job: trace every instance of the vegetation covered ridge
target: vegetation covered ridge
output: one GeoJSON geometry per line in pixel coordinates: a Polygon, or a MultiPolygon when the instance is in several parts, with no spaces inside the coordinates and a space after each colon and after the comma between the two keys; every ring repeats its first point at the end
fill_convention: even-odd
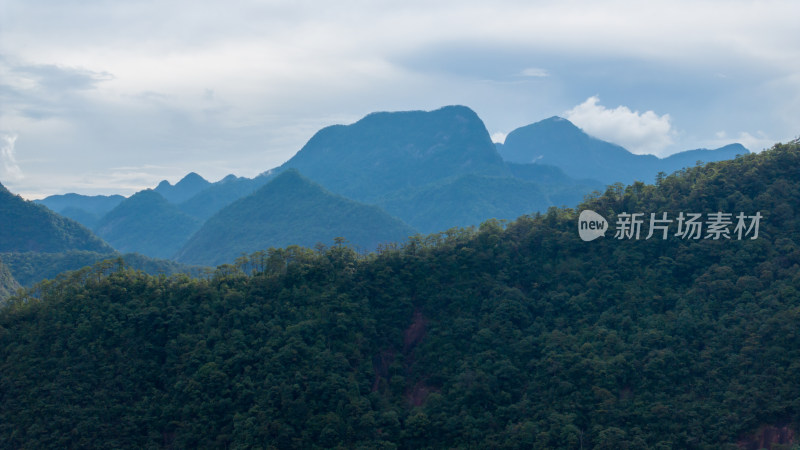
{"type": "Polygon", "coordinates": [[[611,186],[574,209],[556,209],[508,223],[489,220],[476,229],[454,229],[361,255],[342,243],[314,250],[294,246],[258,252],[203,277],[147,275],[110,262],[39,284],[0,308],[0,440],[13,447],[448,448],[752,448],[796,445],[800,413],[800,245],[800,170],[800,149],[796,141],[758,154],[686,169],[659,179],[656,185],[611,186]],[[577,220],[581,209],[592,209],[614,224],[621,213],[742,211],[764,215],[757,240],[678,239],[620,240],[610,236],[586,243],[578,237],[577,220]]]}

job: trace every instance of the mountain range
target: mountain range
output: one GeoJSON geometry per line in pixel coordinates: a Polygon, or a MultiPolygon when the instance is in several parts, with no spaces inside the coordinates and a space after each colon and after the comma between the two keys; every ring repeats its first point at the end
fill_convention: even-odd
{"type": "Polygon", "coordinates": [[[88,197],[72,194],[48,197],[37,202],[81,222],[118,250],[200,264],[218,264],[267,246],[331,244],[334,237],[341,237],[368,251],[387,239],[402,241],[413,233],[434,233],[452,228],[477,225],[488,219],[512,220],[520,216],[544,211],[551,206],[574,206],[588,194],[616,182],[653,181],[661,171],[667,173],[695,164],[696,160],[713,161],[733,158],[748,151],[737,143],[715,150],[697,150],[682,152],[663,159],[650,155],[636,155],[619,146],[591,137],[564,118],[553,117],[512,131],[503,144],[493,144],[484,124],[473,110],[463,106],[447,106],[436,111],[375,112],[352,124],[323,127],[287,162],[251,179],[230,175],[213,184],[192,171],[173,186],[166,180],[125,200],[122,196],[88,197]],[[368,216],[387,227],[363,227],[358,223],[368,216]],[[358,211],[357,220],[338,211],[358,211]]]}
{"type": "Polygon", "coordinates": [[[557,166],[570,176],[576,178],[585,178],[599,180],[605,184],[612,184],[618,182],[629,184],[635,181],[653,182],[660,171],[666,175],[685,167],[693,166],[697,161],[712,162],[731,159],[750,152],[740,144],[731,144],[714,150],[702,149],[683,151],[662,159],[655,156],[634,154],[622,147],[590,136],[566,119],[558,117],[551,118],[516,129],[507,135],[504,143],[496,147],[505,161],[524,164],[531,163],[557,166]]]}
{"type": "MultiPolygon", "coordinates": [[[[54,212],[43,205],[28,201],[10,192],[0,183],[0,301],[16,291],[20,286],[29,288],[38,281],[54,278],[65,271],[75,270],[108,259],[121,259],[127,266],[143,270],[153,274],[197,273],[199,269],[171,261],[155,260],[139,255],[120,253],[90,230],[74,220],[54,212]]],[[[142,195],[135,195],[120,204],[134,202],[142,195]]],[[[76,199],[65,195],[68,204],[76,199]]],[[[98,198],[89,198],[88,203],[98,202],[98,198]]],[[[152,236],[141,237],[153,240],[152,236]]],[[[139,219],[146,222],[146,216],[139,219]]]]}
{"type": "MultiPolygon", "coordinates": [[[[796,141],[760,153],[689,168],[650,183],[614,186],[571,208],[556,208],[509,222],[487,220],[479,226],[420,237],[365,255],[343,244],[312,249],[294,246],[244,255],[201,276],[153,276],[108,262],[67,274],[8,300],[0,309],[0,440],[6,448],[125,448],[572,449],[797,449],[800,424],[800,144],[796,141]],[[632,213],[645,213],[643,232],[654,225],[646,216],[666,218],[667,238],[608,234],[589,243],[579,237],[581,210],[599,212],[618,232],[632,213]],[[681,236],[683,212],[701,214],[702,238],[681,236]],[[719,212],[731,214],[730,235],[716,239],[704,233],[720,227],[719,212]],[[759,223],[739,236],[734,232],[738,212],[759,223]]],[[[360,208],[287,169],[255,193],[223,209],[244,219],[268,228],[274,215],[282,214],[290,224],[293,205],[305,214],[322,205],[304,200],[323,198],[332,205],[324,214],[352,214],[360,208]],[[280,198],[289,189],[298,197],[280,198]]]]}
{"type": "Polygon", "coordinates": [[[281,173],[253,194],[236,201],[213,215],[175,256],[176,261],[192,264],[213,266],[232,261],[243,254],[249,254],[255,249],[279,248],[294,245],[312,247],[319,243],[331,245],[336,237],[346,237],[349,244],[367,250],[374,250],[381,244],[404,241],[416,232],[401,221],[390,216],[379,208],[357,202],[329,192],[321,186],[300,175],[298,171],[291,169],[281,173]]]}
{"type": "Polygon", "coordinates": [[[171,258],[175,253],[202,224],[200,220],[183,212],[175,205],[168,202],[157,190],[143,190],[126,199],[101,218],[95,226],[95,233],[119,251],[140,253],[157,258],[171,258]]]}

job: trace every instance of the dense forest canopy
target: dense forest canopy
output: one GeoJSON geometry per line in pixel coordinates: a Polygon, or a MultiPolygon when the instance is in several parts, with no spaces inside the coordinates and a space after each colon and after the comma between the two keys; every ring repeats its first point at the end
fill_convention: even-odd
{"type": "Polygon", "coordinates": [[[555,209],[508,223],[489,220],[476,229],[456,229],[412,239],[363,256],[339,241],[328,248],[274,248],[243,257],[205,277],[149,276],[113,260],[39,284],[0,308],[0,440],[10,447],[208,448],[677,448],[793,448],[800,423],[800,227],[800,150],[796,141],[758,154],[687,169],[658,179],[656,185],[613,186],[574,209],[555,209]],[[761,213],[758,239],[681,239],[672,223],[669,239],[616,239],[611,235],[586,243],[578,237],[577,215],[586,208],[598,212],[613,226],[624,213],[761,213]]]}

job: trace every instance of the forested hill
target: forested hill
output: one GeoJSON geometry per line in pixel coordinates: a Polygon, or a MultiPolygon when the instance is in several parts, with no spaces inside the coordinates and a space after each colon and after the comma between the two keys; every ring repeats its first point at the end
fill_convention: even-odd
{"type": "Polygon", "coordinates": [[[800,420],[800,228],[800,151],[797,142],[733,160],[692,168],[659,180],[657,185],[615,186],[580,207],[603,215],[612,227],[604,237],[585,243],[578,236],[578,210],[556,209],[510,223],[486,222],[480,228],[414,238],[403,245],[364,257],[344,246],[315,251],[295,247],[258,253],[221,267],[209,278],[152,277],[109,263],[44,284],[0,310],[0,441],[12,448],[158,447],[181,448],[526,448],[731,449],[797,445],[800,420]],[[758,230],[744,230],[740,239],[731,223],[727,239],[693,238],[676,236],[678,222],[671,223],[668,238],[615,239],[628,214],[665,213],[673,220],[683,214],[727,213],[761,217],[758,230]]]}
{"type": "Polygon", "coordinates": [[[158,258],[171,258],[203,223],[183,212],[175,205],[170,203],[160,194],[153,190],[143,190],[126,199],[100,219],[96,225],[95,232],[121,252],[134,252],[158,258]]]}
{"type": "Polygon", "coordinates": [[[336,238],[343,237],[353,245],[369,251],[376,249],[381,244],[400,241],[415,233],[414,229],[376,207],[356,202],[334,194],[303,176],[297,170],[289,169],[276,176],[256,192],[229,205],[210,218],[175,255],[176,261],[189,264],[214,265],[234,261],[238,256],[271,247],[281,247],[294,244],[312,247],[318,243],[327,244],[333,243],[336,238]]]}
{"type": "Polygon", "coordinates": [[[295,169],[333,192],[361,202],[373,203],[385,195],[460,175],[473,174],[488,176],[510,176],[482,121],[475,112],[464,106],[447,106],[434,111],[413,111],[373,113],[350,125],[337,125],[324,128],[316,133],[300,151],[277,170],[295,169]]]}
{"type": "Polygon", "coordinates": [[[83,226],[72,220],[54,213],[44,206],[23,199],[19,196],[12,194],[0,183],[0,252],[36,252],[55,253],[73,250],[79,250],[99,252],[111,252],[114,250],[83,226]]]}

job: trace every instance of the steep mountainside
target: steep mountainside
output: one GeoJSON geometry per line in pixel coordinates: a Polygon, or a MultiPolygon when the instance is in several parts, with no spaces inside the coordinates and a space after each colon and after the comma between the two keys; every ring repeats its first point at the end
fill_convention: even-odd
{"type": "Polygon", "coordinates": [[[175,253],[202,224],[199,220],[184,213],[153,190],[145,190],[135,194],[121,203],[99,220],[94,231],[118,250],[125,253],[134,252],[157,258],[171,258],[175,253]]]}
{"type": "MultiPolygon", "coordinates": [[[[685,170],[648,185],[614,186],[579,207],[602,214],[614,230],[589,243],[579,239],[579,210],[551,208],[546,214],[522,218],[505,226],[490,220],[479,228],[411,238],[405,245],[366,256],[339,245],[320,252],[296,247],[254,253],[203,278],[155,277],[109,265],[83,270],[46,285],[0,309],[0,441],[10,448],[441,448],[706,449],[795,448],[800,440],[800,291],[800,148],[796,142],[757,154],[685,170]],[[668,238],[614,238],[630,214],[669,214],[668,238]],[[679,234],[679,213],[701,213],[702,235],[696,239],[679,234]],[[715,213],[733,214],[727,238],[705,237],[715,213]],[[737,213],[761,218],[759,228],[735,232],[737,213]]],[[[296,175],[274,180],[293,184],[303,180],[296,175]]]]}
{"type": "Polygon", "coordinates": [[[733,144],[714,150],[699,149],[679,153],[664,159],[660,159],[652,155],[636,155],[620,146],[589,136],[569,121],[559,117],[552,117],[545,120],[519,128],[509,133],[503,145],[496,146],[505,160],[516,163],[537,163],[558,166],[569,176],[580,179],[596,179],[606,184],[612,184],[616,182],[629,183],[636,181],[654,182],[657,172],[671,173],[681,168],[695,165],[696,161],[711,162],[732,159],[738,154],[750,153],[741,144],[733,144]]]}
{"type": "Polygon", "coordinates": [[[26,252],[30,251],[55,253],[70,250],[82,250],[104,252],[114,251],[108,245],[83,226],[72,220],[54,213],[45,206],[36,204],[11,193],[0,183],[0,252],[26,252]]]}
{"type": "Polygon", "coordinates": [[[495,149],[483,123],[473,111],[463,106],[449,106],[431,112],[417,111],[372,113],[352,125],[338,125],[325,128],[316,133],[302,149],[278,170],[294,168],[334,192],[359,201],[373,202],[382,196],[402,189],[419,187],[441,179],[470,173],[492,176],[510,175],[495,149]]]}
{"type": "Polygon", "coordinates": [[[6,265],[0,259],[0,306],[4,300],[15,293],[21,287],[6,265]]]}
{"type": "Polygon", "coordinates": [[[319,242],[329,246],[336,237],[344,237],[353,245],[372,250],[382,243],[403,241],[415,231],[399,220],[391,217],[377,207],[361,204],[331,193],[320,186],[303,177],[294,169],[280,174],[256,192],[224,208],[206,222],[177,255],[176,260],[184,263],[213,265],[232,262],[241,255],[264,249],[291,245],[312,246],[319,242]]]}
{"type": "MultiPolygon", "coordinates": [[[[511,220],[523,215],[545,210],[554,205],[543,188],[536,184],[509,177],[490,177],[470,174],[435,183],[411,190],[406,190],[379,200],[377,204],[391,214],[400,218],[423,233],[431,233],[458,227],[477,225],[491,218],[511,220]]],[[[580,198],[575,198],[576,205],[580,198]]]]}

